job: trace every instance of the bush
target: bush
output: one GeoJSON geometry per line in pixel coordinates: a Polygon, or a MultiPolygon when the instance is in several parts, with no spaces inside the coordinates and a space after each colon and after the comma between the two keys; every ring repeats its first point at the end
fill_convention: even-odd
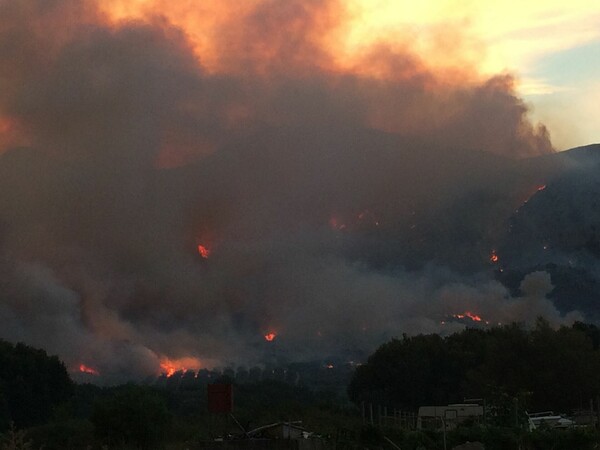
{"type": "Polygon", "coordinates": [[[95,404],[91,420],[94,425],[96,436],[110,445],[133,445],[142,449],[148,449],[161,448],[171,423],[171,417],[167,409],[164,399],[154,390],[137,386],[129,385],[124,387],[109,398],[100,400],[95,404]]]}
{"type": "Polygon", "coordinates": [[[87,420],[68,419],[64,421],[54,422],[29,429],[27,434],[33,443],[33,449],[43,448],[45,450],[83,449],[94,442],[94,426],[87,420]]]}

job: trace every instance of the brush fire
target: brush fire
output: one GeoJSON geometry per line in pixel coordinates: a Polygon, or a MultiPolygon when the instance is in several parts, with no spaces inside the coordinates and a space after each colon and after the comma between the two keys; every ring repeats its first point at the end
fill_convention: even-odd
{"type": "Polygon", "coordinates": [[[159,373],[161,373],[169,378],[178,372],[184,372],[188,370],[198,371],[202,366],[201,362],[198,358],[192,357],[185,357],[177,359],[162,358],[160,362],[160,369],[159,373]]]}
{"type": "Polygon", "coordinates": [[[475,322],[482,322],[482,318],[478,315],[468,311],[467,311],[462,314],[456,314],[451,317],[453,317],[459,319],[463,319],[467,318],[475,322]]]}

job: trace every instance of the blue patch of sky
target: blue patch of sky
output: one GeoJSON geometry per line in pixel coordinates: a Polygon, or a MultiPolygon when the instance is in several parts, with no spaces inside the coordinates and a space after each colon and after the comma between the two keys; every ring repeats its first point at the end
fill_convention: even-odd
{"type": "Polygon", "coordinates": [[[600,41],[595,42],[560,52],[548,55],[537,62],[530,73],[535,77],[542,78],[548,82],[556,85],[571,86],[590,81],[596,81],[600,79],[600,41]]]}

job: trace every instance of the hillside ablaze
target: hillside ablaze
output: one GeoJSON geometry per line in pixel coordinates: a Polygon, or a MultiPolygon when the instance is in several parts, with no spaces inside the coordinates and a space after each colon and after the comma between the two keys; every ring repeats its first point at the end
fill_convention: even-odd
{"type": "MultiPolygon", "coordinates": [[[[92,0],[88,2],[33,2],[31,8],[6,7],[0,17],[0,35],[8,39],[0,76],[9,88],[0,97],[0,153],[7,136],[21,133],[31,141],[31,148],[12,148],[1,161],[1,197],[12,239],[0,256],[15,255],[14,269],[8,265],[9,284],[19,290],[7,308],[39,335],[38,322],[25,320],[46,309],[35,302],[56,302],[73,321],[53,325],[69,345],[60,350],[68,357],[93,354],[105,380],[150,372],[178,377],[177,371],[199,369],[201,361],[183,355],[201,356],[203,367],[211,366],[210,358],[282,353],[306,346],[309,353],[349,348],[342,337],[352,333],[352,345],[366,347],[391,330],[409,328],[422,320],[474,308],[481,302],[460,303],[445,312],[426,305],[445,295],[444,282],[466,254],[481,254],[476,263],[490,277],[489,245],[480,250],[478,235],[498,246],[502,239],[468,225],[456,243],[476,242],[476,246],[452,256],[454,229],[436,225],[444,212],[453,225],[465,192],[488,192],[489,176],[479,176],[480,164],[462,164],[462,152],[455,158],[452,148],[531,153],[545,142],[526,120],[526,106],[514,96],[509,75],[476,81],[463,76],[457,84],[448,72],[430,70],[441,62],[412,46],[412,39],[383,43],[344,55],[339,29],[347,26],[346,5],[354,0],[263,0],[204,2],[153,0],[92,0]],[[395,299],[406,291],[425,304],[416,308],[395,299]],[[42,204],[62,206],[51,215],[42,204]],[[429,285],[441,287],[430,296],[429,285]]],[[[528,193],[546,178],[528,178],[513,185],[528,193]]],[[[483,298],[504,293],[492,279],[481,288],[483,298]]],[[[70,372],[98,372],[76,362],[70,372]]],[[[513,210],[513,196],[497,204],[513,210]]],[[[514,188],[497,191],[513,195],[514,188]]]]}

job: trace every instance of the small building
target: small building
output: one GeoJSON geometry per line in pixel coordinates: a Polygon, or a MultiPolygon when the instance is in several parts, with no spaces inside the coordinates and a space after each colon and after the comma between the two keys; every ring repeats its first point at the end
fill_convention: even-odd
{"type": "Polygon", "coordinates": [[[193,450],[326,450],[331,448],[325,440],[302,427],[302,421],[297,421],[291,422],[278,422],[262,426],[246,432],[242,435],[232,436],[225,438],[220,438],[213,441],[204,441],[192,446],[193,450]]]}
{"type": "Polygon", "coordinates": [[[310,437],[312,433],[308,432],[302,425],[302,421],[296,421],[294,422],[279,422],[263,426],[247,432],[247,437],[254,439],[293,439],[291,440],[300,439],[306,439],[310,437]]]}
{"type": "Polygon", "coordinates": [[[485,450],[485,446],[480,442],[466,442],[466,443],[453,447],[452,450],[485,450]]]}

